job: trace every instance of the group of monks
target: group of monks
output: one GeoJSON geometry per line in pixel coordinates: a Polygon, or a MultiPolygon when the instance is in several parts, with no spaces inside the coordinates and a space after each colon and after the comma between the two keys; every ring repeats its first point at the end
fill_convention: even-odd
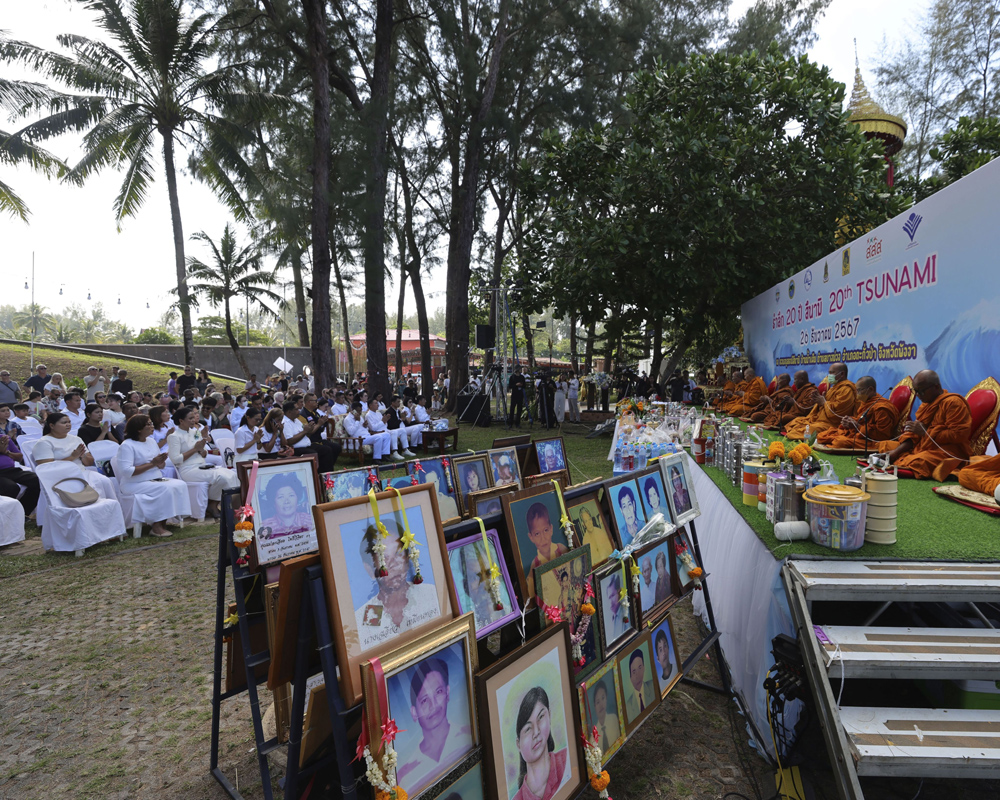
{"type": "Polygon", "coordinates": [[[965,397],[942,389],[938,375],[932,370],[919,371],[913,380],[913,391],[921,403],[913,420],[906,419],[899,434],[899,410],[877,391],[876,381],[870,376],[860,377],[856,384],[848,379],[848,366],[842,362],[830,365],[825,394],[819,392],[804,370],[795,372],[794,383],[786,372],[778,375],[773,393],[769,395],[762,379],[750,368],[744,371],[734,369],[731,378],[711,403],[718,411],[783,433],[787,439],[800,440],[816,435],[816,442],[830,449],[888,453],[892,464],[912,471],[916,478],[931,478],[940,482],[955,472],[962,486],[995,497],[1000,503],[1000,457],[971,456],[972,415],[965,397]]]}

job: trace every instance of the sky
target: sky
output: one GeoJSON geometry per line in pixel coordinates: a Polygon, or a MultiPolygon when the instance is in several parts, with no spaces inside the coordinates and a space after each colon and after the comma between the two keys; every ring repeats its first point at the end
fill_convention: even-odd
{"type": "MultiPolygon", "coordinates": [[[[156,178],[138,215],[125,220],[118,232],[112,205],[123,176],[110,170],[91,179],[83,188],[52,182],[23,168],[0,167],[0,179],[12,186],[32,211],[28,224],[6,216],[0,217],[0,272],[8,289],[2,301],[20,306],[31,301],[32,261],[35,269],[34,301],[55,312],[73,303],[102,302],[108,315],[138,330],[155,324],[173,301],[168,289],[175,285],[174,250],[165,179],[159,164],[156,178]]],[[[884,40],[892,46],[915,36],[916,26],[931,0],[834,0],[816,28],[818,37],[809,57],[830,67],[833,78],[846,84],[848,97],[853,86],[855,65],[854,39],[857,43],[862,72],[870,90],[884,40]]],[[[0,0],[0,25],[11,37],[55,49],[57,34],[70,32],[96,38],[100,32],[89,13],[69,0],[0,0]]],[[[218,241],[230,214],[206,186],[181,173],[178,177],[181,213],[185,237],[202,230],[218,241]]],[[[431,310],[445,303],[445,265],[440,265],[424,280],[431,310]]],[[[79,137],[64,137],[46,144],[51,151],[73,163],[80,157],[79,137]]],[[[734,18],[752,4],[752,0],[734,0],[730,14],[734,18]]],[[[187,242],[186,253],[208,259],[201,243],[187,242]]],[[[4,66],[6,77],[29,78],[4,66]]],[[[411,295],[407,295],[406,314],[416,311],[411,295]]],[[[395,306],[395,292],[387,287],[391,307],[395,306]]],[[[13,127],[9,121],[3,120],[4,129],[13,127]]],[[[291,273],[278,278],[289,282],[291,273]]],[[[903,109],[886,109],[900,115],[903,109]]]]}

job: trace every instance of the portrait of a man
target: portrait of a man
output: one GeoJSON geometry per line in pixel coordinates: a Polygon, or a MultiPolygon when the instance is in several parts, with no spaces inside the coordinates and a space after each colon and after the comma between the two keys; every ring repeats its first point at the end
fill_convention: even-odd
{"type": "Polygon", "coordinates": [[[402,731],[397,737],[395,745],[398,754],[397,781],[409,795],[418,793],[443,776],[468,754],[475,746],[470,713],[464,647],[462,643],[456,643],[432,657],[427,658],[387,679],[391,707],[402,731]]]}
{"type": "Polygon", "coordinates": [[[600,585],[602,617],[607,645],[609,649],[633,628],[628,620],[628,606],[627,595],[623,599],[621,595],[622,583],[622,578],[620,569],[614,569],[600,580],[600,585]]]}
{"type": "Polygon", "coordinates": [[[652,671],[652,660],[649,652],[649,640],[647,639],[637,647],[622,655],[618,661],[622,682],[627,721],[631,725],[637,722],[642,714],[659,699],[652,671]]]}
{"type": "Polygon", "coordinates": [[[634,479],[613,487],[610,491],[613,496],[613,506],[622,546],[628,546],[646,522],[643,510],[638,498],[637,488],[634,479]]]}
{"type": "Polygon", "coordinates": [[[566,464],[565,455],[563,449],[563,444],[560,439],[536,442],[536,452],[538,459],[541,473],[553,472],[565,468],[566,464]]]}

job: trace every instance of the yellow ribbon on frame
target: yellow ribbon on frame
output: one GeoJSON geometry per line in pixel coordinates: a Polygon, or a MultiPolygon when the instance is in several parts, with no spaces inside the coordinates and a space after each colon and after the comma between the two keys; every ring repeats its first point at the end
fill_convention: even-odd
{"type": "Polygon", "coordinates": [[[557,480],[553,479],[551,480],[558,498],[561,511],[561,526],[567,537],[570,549],[574,549],[574,544],[572,536],[572,524],[567,512],[561,487],[557,480]]]}
{"type": "Polygon", "coordinates": [[[490,571],[491,579],[499,580],[501,573],[498,566],[493,558],[483,520],[478,516],[473,518],[478,522],[484,547],[490,566],[490,571]]]}
{"type": "Polygon", "coordinates": [[[401,515],[402,516],[404,532],[401,538],[401,543],[404,551],[408,551],[411,545],[415,544],[415,539],[410,529],[407,518],[405,505],[401,494],[397,487],[391,487],[399,499],[401,515]]]}
{"type": "Polygon", "coordinates": [[[387,538],[389,534],[387,529],[381,521],[377,505],[375,489],[373,488],[368,491],[368,496],[375,522],[375,526],[382,538],[387,538]]]}

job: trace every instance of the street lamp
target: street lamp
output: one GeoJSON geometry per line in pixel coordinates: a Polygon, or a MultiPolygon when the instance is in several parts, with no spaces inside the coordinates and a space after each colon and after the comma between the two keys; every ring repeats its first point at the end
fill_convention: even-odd
{"type": "MultiPolygon", "coordinates": [[[[35,285],[35,255],[33,250],[32,257],[31,282],[30,288],[31,294],[31,304],[30,308],[31,320],[31,339],[30,350],[31,372],[34,373],[34,358],[33,351],[36,331],[37,317],[35,307],[34,287],[35,285]]],[[[28,290],[30,286],[26,278],[25,285],[25,289],[28,290]]]]}

